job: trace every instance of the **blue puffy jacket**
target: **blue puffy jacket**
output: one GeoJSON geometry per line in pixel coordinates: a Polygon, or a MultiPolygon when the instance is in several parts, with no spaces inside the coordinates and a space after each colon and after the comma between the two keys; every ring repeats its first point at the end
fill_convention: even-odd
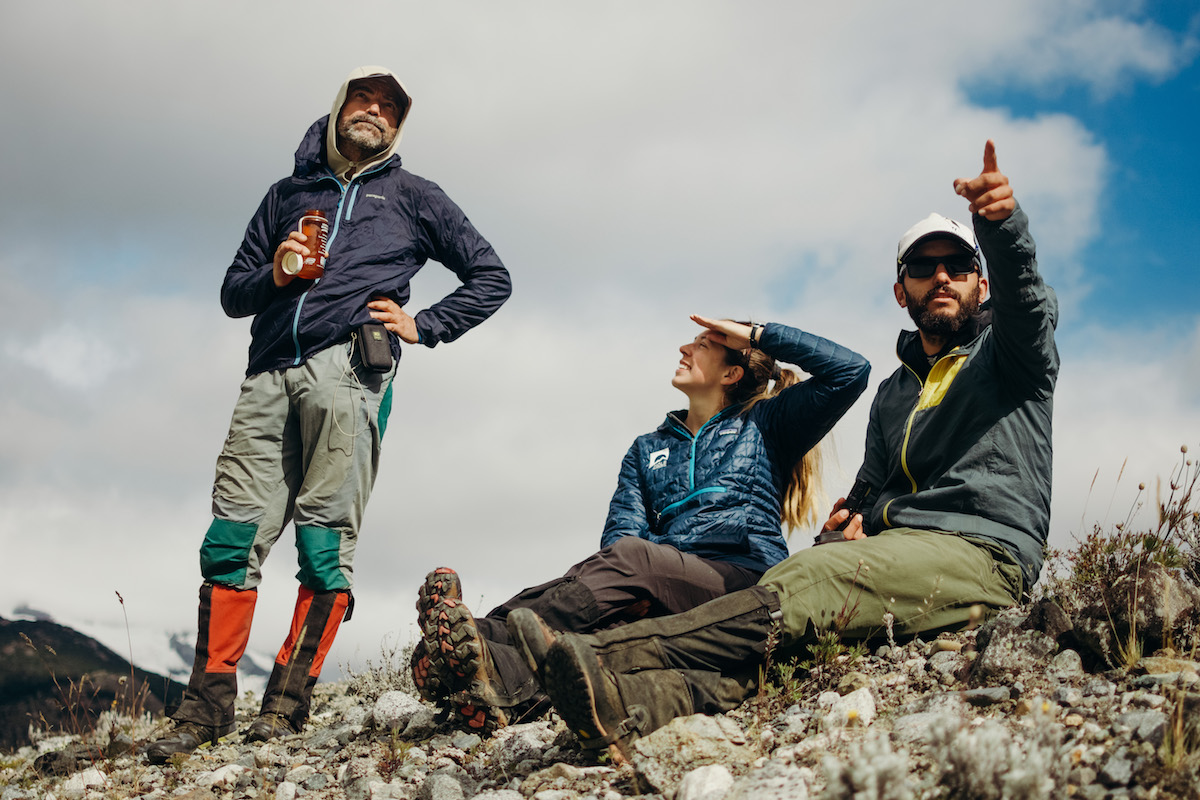
{"type": "MultiPolygon", "coordinates": [[[[244,240],[227,272],[221,292],[222,306],[231,317],[254,315],[247,375],[298,365],[313,354],[335,343],[348,341],[353,330],[371,318],[366,306],[372,297],[388,297],[402,305],[410,298],[409,280],[431,258],[456,273],[463,284],[443,300],[413,316],[422,341],[428,347],[457,338],[495,312],[511,293],[510,276],[488,242],[478,233],[461,210],[436,185],[401,168],[398,154],[356,176],[344,187],[329,171],[324,153],[328,115],[310,126],[296,153],[294,174],[271,187],[247,228],[244,240]],[[272,274],[273,253],[309,208],[324,211],[330,221],[329,254],[324,277],[316,281],[295,280],[282,288],[275,287],[272,274]]],[[[399,340],[390,336],[394,358],[400,357],[399,340]]]]}
{"type": "Polygon", "coordinates": [[[784,488],[795,464],[831,429],[866,388],[870,365],[862,356],[833,342],[784,325],[767,324],[759,342],[761,349],[778,361],[797,365],[813,376],[753,406],[748,413],[740,413],[741,406],[728,407],[708,421],[694,437],[684,423],[686,412],[673,412],[657,430],[636,439],[624,459],[600,544],[604,548],[623,536],[636,536],[703,557],[762,571],[787,557],[789,551],[781,530],[781,507],[784,488]]]}

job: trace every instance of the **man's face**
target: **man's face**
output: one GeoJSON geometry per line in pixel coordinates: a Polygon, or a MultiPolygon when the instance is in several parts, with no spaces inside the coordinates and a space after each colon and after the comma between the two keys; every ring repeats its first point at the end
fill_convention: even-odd
{"type": "MultiPolygon", "coordinates": [[[[906,308],[919,330],[929,335],[941,337],[951,336],[959,331],[970,317],[977,313],[981,303],[987,294],[987,280],[977,271],[964,275],[951,275],[943,265],[939,264],[933,275],[923,279],[914,279],[905,272],[901,281],[895,284],[894,293],[900,306],[906,308]]],[[[960,255],[963,251],[961,247],[948,240],[934,240],[920,244],[912,255],[916,257],[931,258],[960,255]]]]}
{"type": "Polygon", "coordinates": [[[384,83],[367,79],[351,83],[337,122],[339,141],[344,140],[356,146],[363,156],[373,155],[387,149],[395,139],[403,110],[394,94],[384,83]]]}

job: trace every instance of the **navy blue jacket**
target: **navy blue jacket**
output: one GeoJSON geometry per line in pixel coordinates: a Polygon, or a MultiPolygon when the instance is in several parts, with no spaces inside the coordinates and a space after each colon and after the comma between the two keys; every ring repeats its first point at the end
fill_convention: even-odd
{"type": "MultiPolygon", "coordinates": [[[[402,305],[409,299],[409,280],[431,258],[456,273],[463,284],[443,300],[413,316],[423,344],[433,348],[438,342],[452,341],[494,313],[512,292],[509,274],[487,241],[478,233],[460,209],[435,184],[402,169],[398,155],[355,176],[345,187],[329,172],[323,149],[328,115],[311,125],[295,154],[295,173],[271,186],[247,228],[244,239],[225,277],[221,293],[222,306],[230,317],[254,316],[247,375],[298,365],[313,354],[333,344],[348,341],[353,330],[371,318],[366,306],[373,297],[388,297],[402,305]],[[283,288],[275,287],[272,274],[273,253],[309,208],[324,211],[330,222],[329,253],[324,277],[316,281],[294,280],[283,288]]],[[[393,357],[400,358],[399,340],[391,335],[393,357]]]]}
{"type": "Polygon", "coordinates": [[[781,530],[781,507],[784,488],[795,465],[838,421],[866,388],[870,365],[862,356],[830,341],[784,325],[767,324],[760,338],[760,348],[778,361],[798,365],[812,377],[756,404],[744,415],[740,406],[728,407],[707,421],[694,438],[684,423],[686,412],[672,412],[660,428],[636,439],[623,460],[600,547],[606,547],[622,536],[636,536],[710,559],[722,560],[762,572],[788,556],[788,547],[781,530]]]}

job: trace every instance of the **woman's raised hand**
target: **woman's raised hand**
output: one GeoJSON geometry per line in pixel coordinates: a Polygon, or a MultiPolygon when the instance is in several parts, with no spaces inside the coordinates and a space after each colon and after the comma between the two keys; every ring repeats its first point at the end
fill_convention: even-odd
{"type": "Polygon", "coordinates": [[[751,346],[750,337],[752,326],[729,320],[715,320],[693,314],[689,316],[693,321],[712,332],[709,337],[712,341],[734,350],[744,350],[751,346]]]}

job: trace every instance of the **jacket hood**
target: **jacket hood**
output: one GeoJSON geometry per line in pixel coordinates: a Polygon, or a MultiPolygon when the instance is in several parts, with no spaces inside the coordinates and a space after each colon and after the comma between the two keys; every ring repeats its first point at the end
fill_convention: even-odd
{"type": "Polygon", "coordinates": [[[342,84],[333,102],[325,132],[325,145],[326,159],[329,167],[335,176],[342,177],[351,166],[358,172],[372,165],[386,161],[394,154],[402,138],[403,127],[412,106],[411,96],[398,78],[389,70],[380,66],[362,66],[351,71],[342,84]],[[337,141],[336,124],[347,95],[349,85],[354,81],[371,77],[380,77],[390,80],[407,102],[398,121],[395,139],[386,150],[371,157],[368,161],[357,163],[352,162],[337,150],[337,141]]]}

